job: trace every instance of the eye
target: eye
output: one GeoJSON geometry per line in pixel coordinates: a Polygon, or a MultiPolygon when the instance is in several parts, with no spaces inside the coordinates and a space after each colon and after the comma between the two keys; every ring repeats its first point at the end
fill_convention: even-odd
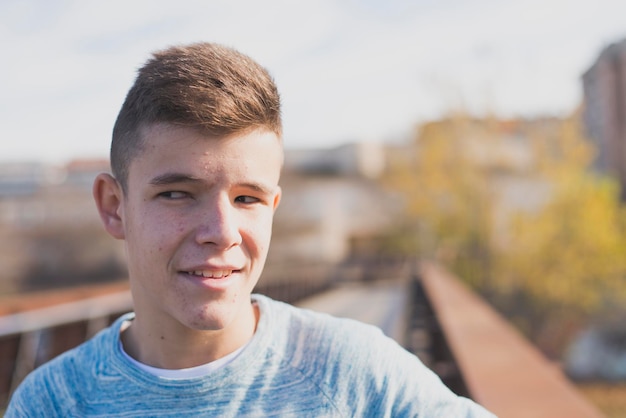
{"type": "Polygon", "coordinates": [[[163,198],[171,200],[175,200],[184,199],[190,197],[190,194],[186,192],[180,191],[165,191],[167,192],[162,192],[158,194],[159,197],[163,197],[163,198]]]}
{"type": "Polygon", "coordinates": [[[260,201],[261,200],[257,198],[252,196],[241,195],[243,196],[238,196],[235,198],[235,202],[247,204],[256,203],[260,201]]]}

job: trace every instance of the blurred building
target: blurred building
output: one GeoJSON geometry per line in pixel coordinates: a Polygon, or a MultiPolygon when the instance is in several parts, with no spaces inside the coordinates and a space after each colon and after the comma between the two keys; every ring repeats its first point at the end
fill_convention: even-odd
{"type": "Polygon", "coordinates": [[[384,147],[380,144],[368,142],[359,142],[328,149],[292,149],[286,150],[285,167],[285,173],[311,174],[318,175],[322,174],[340,176],[355,176],[372,179],[376,179],[383,173],[386,163],[386,156],[384,147]]]}
{"type": "Polygon", "coordinates": [[[94,204],[91,191],[94,178],[98,173],[109,170],[108,160],[80,160],[61,166],[38,163],[10,163],[0,164],[0,264],[3,273],[0,277],[0,294],[11,293],[25,289],[31,290],[58,287],[94,280],[118,279],[124,268],[123,247],[105,233],[94,204]]]}
{"type": "MultiPolygon", "coordinates": [[[[0,279],[0,294],[19,290],[69,285],[92,280],[106,280],[106,274],[113,275],[124,270],[125,260],[123,245],[106,234],[101,224],[92,196],[92,182],[98,173],[110,171],[108,160],[78,160],[63,166],[52,166],[44,164],[0,164],[0,264],[4,272],[0,279]]],[[[274,232],[268,263],[278,265],[287,263],[328,264],[338,263],[349,256],[353,240],[378,235],[394,218],[394,208],[399,209],[399,203],[378,185],[378,178],[385,168],[385,151],[381,145],[357,143],[330,149],[287,150],[281,183],[283,197],[274,221],[274,232]]]]}
{"type": "Polygon", "coordinates": [[[584,121],[588,134],[595,144],[598,153],[595,165],[600,171],[608,173],[617,178],[622,188],[622,198],[626,198],[626,39],[624,41],[610,45],[601,52],[596,60],[582,76],[584,95],[584,121]]]}
{"type": "Polygon", "coordinates": [[[75,160],[63,166],[48,165],[41,163],[14,163],[0,164],[0,226],[13,229],[29,229],[56,224],[60,225],[69,224],[74,225],[81,224],[100,225],[91,194],[93,180],[98,173],[109,171],[108,160],[75,160]]]}
{"type": "MultiPolygon", "coordinates": [[[[454,143],[454,148],[446,151],[461,154],[464,160],[483,176],[491,210],[491,238],[497,247],[504,248],[510,245],[512,220],[521,213],[528,214],[538,213],[553,197],[553,188],[549,181],[541,175],[538,168],[540,161],[539,148],[551,148],[550,143],[558,134],[559,127],[563,120],[556,118],[546,118],[502,120],[490,118],[449,117],[444,119],[429,122],[423,126],[416,142],[417,159],[421,159],[421,143],[429,136],[454,143]]],[[[468,207],[467,211],[473,210],[468,207]]]]}
{"type": "Polygon", "coordinates": [[[391,224],[400,207],[399,202],[376,182],[385,169],[386,154],[383,146],[370,143],[355,143],[328,149],[303,149],[286,151],[285,166],[281,182],[283,197],[274,220],[274,232],[269,257],[270,263],[303,262],[330,263],[340,262],[350,254],[352,242],[356,239],[376,236],[391,224]]]}

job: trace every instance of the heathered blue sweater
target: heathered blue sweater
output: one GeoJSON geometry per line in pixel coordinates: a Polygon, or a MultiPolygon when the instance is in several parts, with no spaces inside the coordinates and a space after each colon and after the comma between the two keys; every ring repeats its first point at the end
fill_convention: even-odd
{"type": "Polygon", "coordinates": [[[137,368],[122,353],[119,345],[120,325],[133,314],[121,317],[113,325],[82,345],[60,356],[31,373],[12,397],[5,417],[146,417],[151,416],[285,417],[494,417],[469,399],[458,397],[449,391],[438,378],[414,356],[386,337],[377,328],[347,319],[341,319],[293,307],[259,295],[253,295],[261,313],[256,333],[244,351],[232,362],[209,376],[190,379],[166,379],[157,377],[137,368]]]}

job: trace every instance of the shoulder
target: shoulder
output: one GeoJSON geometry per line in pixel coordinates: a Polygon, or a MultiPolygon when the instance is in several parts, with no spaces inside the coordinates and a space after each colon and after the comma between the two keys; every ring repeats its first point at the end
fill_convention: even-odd
{"type": "MultiPolygon", "coordinates": [[[[276,346],[287,346],[292,350],[305,352],[309,355],[334,356],[343,356],[354,351],[365,353],[370,350],[375,350],[378,345],[396,344],[387,338],[379,328],[350,319],[336,317],[323,313],[300,308],[261,296],[257,301],[261,306],[262,317],[265,314],[268,320],[264,332],[271,334],[276,346]]],[[[359,353],[351,353],[352,357],[359,353]]]]}
{"type": "Polygon", "coordinates": [[[295,307],[279,302],[268,300],[266,306],[271,313],[271,333],[276,348],[294,371],[303,375],[307,381],[313,382],[332,404],[346,416],[353,416],[373,414],[379,416],[434,416],[484,417],[492,416],[474,403],[451,392],[432,371],[427,368],[417,357],[383,334],[379,328],[350,319],[333,317],[329,315],[295,307]]]}
{"type": "Polygon", "coordinates": [[[86,393],[93,389],[94,376],[102,373],[107,366],[108,353],[112,351],[115,332],[120,330],[118,324],[122,317],[115,324],[99,333],[90,340],[42,365],[30,373],[18,387],[11,398],[7,412],[7,417],[18,416],[31,416],[33,411],[42,416],[63,416],[65,411],[71,410],[76,402],[86,393]]]}
{"type": "Polygon", "coordinates": [[[380,377],[394,372],[386,366],[386,359],[406,356],[409,361],[416,361],[413,356],[406,352],[394,341],[386,337],[379,328],[350,319],[335,317],[327,314],[296,307],[269,299],[263,298],[261,305],[262,316],[267,313],[267,329],[264,333],[271,335],[271,347],[288,365],[293,372],[301,375],[332,399],[347,399],[349,392],[358,397],[366,398],[372,394],[371,387],[380,377]]]}

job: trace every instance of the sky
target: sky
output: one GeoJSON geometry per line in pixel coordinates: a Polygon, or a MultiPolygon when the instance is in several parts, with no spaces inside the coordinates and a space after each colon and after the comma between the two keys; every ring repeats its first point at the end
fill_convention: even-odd
{"type": "Polygon", "coordinates": [[[358,141],[405,141],[420,123],[444,116],[452,110],[465,110],[475,115],[493,114],[503,117],[567,116],[582,100],[581,76],[606,45],[626,39],[626,0],[315,0],[307,1],[271,0],[106,0],[0,0],[0,162],[35,161],[61,164],[77,158],[107,158],[113,122],[138,69],[155,50],[182,43],[210,41],[234,47],[261,63],[274,76],[283,100],[284,142],[290,148],[325,148],[358,141]]]}

